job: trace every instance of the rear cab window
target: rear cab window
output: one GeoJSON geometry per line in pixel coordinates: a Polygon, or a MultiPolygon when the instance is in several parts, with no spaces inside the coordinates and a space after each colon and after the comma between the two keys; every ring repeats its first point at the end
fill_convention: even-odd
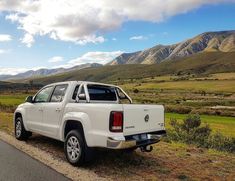
{"type": "Polygon", "coordinates": [[[113,87],[102,85],[88,84],[87,87],[88,92],[90,99],[90,101],[117,101],[117,97],[116,92],[114,87],[113,87]]]}

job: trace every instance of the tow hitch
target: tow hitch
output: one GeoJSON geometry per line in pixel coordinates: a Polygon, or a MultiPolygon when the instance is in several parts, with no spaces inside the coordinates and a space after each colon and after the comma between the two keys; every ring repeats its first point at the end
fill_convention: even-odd
{"type": "Polygon", "coordinates": [[[140,147],[141,151],[144,152],[151,152],[153,149],[153,147],[148,145],[149,146],[146,146],[140,147]]]}

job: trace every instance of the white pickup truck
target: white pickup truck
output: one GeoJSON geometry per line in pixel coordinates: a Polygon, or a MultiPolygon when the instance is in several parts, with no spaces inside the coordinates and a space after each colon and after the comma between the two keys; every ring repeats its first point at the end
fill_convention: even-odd
{"type": "Polygon", "coordinates": [[[44,87],[35,94],[37,95],[27,97],[26,102],[18,106],[14,114],[15,137],[19,140],[25,140],[32,135],[32,132],[56,139],[64,142],[64,149],[67,160],[73,165],[81,165],[87,161],[92,157],[95,148],[124,149],[133,150],[140,147],[142,151],[151,151],[153,147],[149,145],[159,142],[161,136],[165,134],[164,119],[164,107],[160,105],[144,105],[132,104],[131,98],[119,87],[112,85],[91,82],[79,81],[70,81],[51,84],[44,87]],[[122,103],[129,101],[127,104],[122,103]]]}

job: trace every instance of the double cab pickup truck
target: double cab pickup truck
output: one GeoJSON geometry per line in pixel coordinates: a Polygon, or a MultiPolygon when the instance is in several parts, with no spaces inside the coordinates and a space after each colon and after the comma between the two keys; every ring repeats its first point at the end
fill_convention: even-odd
{"type": "Polygon", "coordinates": [[[161,105],[148,105],[132,104],[132,99],[118,86],[99,83],[80,81],[70,81],[51,84],[44,87],[34,95],[26,98],[26,102],[18,106],[14,114],[15,137],[19,140],[27,140],[32,134],[32,132],[64,142],[64,151],[68,162],[74,165],[81,165],[91,159],[94,154],[95,148],[119,149],[132,151],[139,148],[143,151],[148,152],[152,150],[152,144],[159,142],[160,138],[166,133],[164,122],[164,107],[161,105]]]}

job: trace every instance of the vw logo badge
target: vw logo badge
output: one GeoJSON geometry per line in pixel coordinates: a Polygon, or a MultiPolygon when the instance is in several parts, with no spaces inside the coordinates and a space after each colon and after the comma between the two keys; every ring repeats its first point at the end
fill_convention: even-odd
{"type": "Polygon", "coordinates": [[[146,123],[147,122],[149,121],[149,115],[147,114],[144,119],[146,123]]]}

